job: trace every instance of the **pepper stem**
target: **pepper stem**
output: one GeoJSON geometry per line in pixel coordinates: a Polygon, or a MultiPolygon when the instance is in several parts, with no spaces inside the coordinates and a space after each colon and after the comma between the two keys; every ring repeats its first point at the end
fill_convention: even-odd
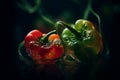
{"type": "Polygon", "coordinates": [[[54,30],[49,32],[47,34],[38,40],[40,41],[38,42],[47,43],[48,43],[48,37],[52,34],[56,34],[56,30],[54,30]]]}
{"type": "Polygon", "coordinates": [[[57,27],[61,25],[62,26],[64,26],[68,28],[76,37],[77,38],[81,38],[81,34],[73,28],[68,24],[62,21],[57,21],[56,24],[57,27]]]}

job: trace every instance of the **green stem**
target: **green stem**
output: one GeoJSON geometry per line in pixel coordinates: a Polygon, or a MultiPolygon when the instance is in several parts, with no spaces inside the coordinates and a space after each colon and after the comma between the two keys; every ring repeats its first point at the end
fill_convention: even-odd
{"type": "Polygon", "coordinates": [[[57,21],[56,23],[57,27],[62,26],[64,26],[68,28],[76,37],[77,38],[81,39],[79,38],[81,38],[81,34],[74,29],[68,24],[62,21],[57,21]]]}
{"type": "Polygon", "coordinates": [[[88,19],[89,16],[92,3],[92,0],[88,0],[88,4],[83,16],[83,19],[88,19]]]}
{"type": "Polygon", "coordinates": [[[24,40],[21,42],[20,43],[18,46],[18,53],[20,60],[24,61],[25,63],[29,65],[32,64],[28,59],[23,56],[22,52],[21,52],[24,45],[24,40]]]}
{"type": "Polygon", "coordinates": [[[52,34],[56,34],[56,30],[52,30],[54,31],[51,31],[41,38],[40,39],[39,41],[44,43],[48,43],[49,41],[48,42],[48,37],[52,34]]]}
{"type": "Polygon", "coordinates": [[[44,15],[43,16],[42,10],[38,10],[38,12],[42,19],[51,24],[54,26],[55,24],[55,22],[48,18],[44,15]]]}
{"type": "Polygon", "coordinates": [[[100,33],[102,33],[101,26],[101,21],[100,17],[95,11],[91,9],[92,10],[90,10],[93,15],[96,16],[96,17],[98,21],[98,28],[100,33]]]}
{"type": "Polygon", "coordinates": [[[18,50],[19,56],[23,57],[21,51],[21,49],[24,45],[24,41],[22,41],[18,46],[18,50]]]}
{"type": "Polygon", "coordinates": [[[41,0],[35,0],[35,2],[34,2],[34,6],[33,5],[31,5],[31,3],[28,0],[20,0],[20,2],[16,2],[17,5],[18,7],[28,12],[27,12],[32,14],[32,13],[35,13],[38,10],[41,4],[41,0]],[[20,3],[21,2],[21,3],[20,3]]]}
{"type": "Polygon", "coordinates": [[[33,63],[26,57],[25,57],[23,53],[25,52],[21,51],[25,48],[23,48],[24,46],[24,39],[23,41],[19,43],[18,47],[18,51],[19,59],[23,61],[24,63],[28,65],[32,65],[33,63]]]}
{"type": "Polygon", "coordinates": [[[88,0],[88,5],[84,13],[83,19],[88,19],[88,18],[90,14],[90,12],[97,18],[98,22],[98,28],[100,33],[102,33],[101,26],[101,20],[99,15],[93,10],[91,4],[92,6],[92,0],[88,0]]]}
{"type": "Polygon", "coordinates": [[[18,7],[26,11],[27,11],[27,12],[32,14],[33,13],[38,12],[38,13],[42,19],[49,23],[53,25],[55,25],[55,21],[54,23],[52,19],[51,21],[48,17],[47,19],[47,15],[46,17],[42,12],[42,8],[41,10],[42,5],[41,7],[42,1],[40,0],[35,0],[34,3],[36,5],[32,6],[31,3],[27,0],[20,0],[21,2],[22,3],[18,2],[16,3],[18,7]]]}

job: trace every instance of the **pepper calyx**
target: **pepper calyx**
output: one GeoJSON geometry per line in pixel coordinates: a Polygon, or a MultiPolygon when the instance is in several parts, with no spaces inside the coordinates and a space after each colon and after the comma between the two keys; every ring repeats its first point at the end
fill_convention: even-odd
{"type": "Polygon", "coordinates": [[[52,34],[56,34],[56,30],[52,30],[54,31],[51,31],[44,35],[38,39],[38,42],[45,44],[49,42],[48,37],[52,34]]]}
{"type": "Polygon", "coordinates": [[[72,27],[68,24],[62,21],[57,21],[56,24],[58,27],[61,26],[63,26],[67,28],[75,35],[77,39],[81,39],[82,37],[82,35],[72,27]]]}

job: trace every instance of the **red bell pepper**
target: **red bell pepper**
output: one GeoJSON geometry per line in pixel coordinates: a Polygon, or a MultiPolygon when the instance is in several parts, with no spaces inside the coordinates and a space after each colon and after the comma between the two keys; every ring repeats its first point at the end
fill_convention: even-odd
{"type": "Polygon", "coordinates": [[[33,30],[29,32],[25,37],[25,43],[24,43],[26,50],[29,55],[33,60],[36,64],[45,64],[55,62],[55,60],[56,60],[61,57],[61,56],[64,52],[63,45],[62,47],[61,42],[59,36],[57,35],[55,30],[50,32],[46,34],[44,34],[38,30],[33,30]]]}

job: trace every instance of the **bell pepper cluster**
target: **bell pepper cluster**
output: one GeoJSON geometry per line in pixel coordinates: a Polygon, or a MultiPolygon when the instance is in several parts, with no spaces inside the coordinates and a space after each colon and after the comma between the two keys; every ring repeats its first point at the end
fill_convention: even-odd
{"type": "Polygon", "coordinates": [[[78,19],[73,26],[66,25],[64,22],[60,21],[57,22],[57,24],[62,24],[62,26],[67,27],[62,31],[61,35],[59,35],[58,34],[56,31],[56,30],[51,31],[46,34],[43,33],[38,30],[33,30],[28,33],[25,38],[25,42],[24,44],[27,52],[30,56],[37,64],[53,62],[58,59],[64,54],[73,54],[82,62],[84,62],[92,60],[102,51],[103,46],[102,37],[100,33],[101,32],[98,32],[93,23],[87,20],[82,19],[78,19]],[[67,52],[64,51],[64,47],[68,48],[67,49],[67,52]],[[62,38],[62,40],[66,46],[63,46],[63,42],[62,44],[61,40],[62,38]],[[61,36],[61,38],[59,37],[61,36]]]}

